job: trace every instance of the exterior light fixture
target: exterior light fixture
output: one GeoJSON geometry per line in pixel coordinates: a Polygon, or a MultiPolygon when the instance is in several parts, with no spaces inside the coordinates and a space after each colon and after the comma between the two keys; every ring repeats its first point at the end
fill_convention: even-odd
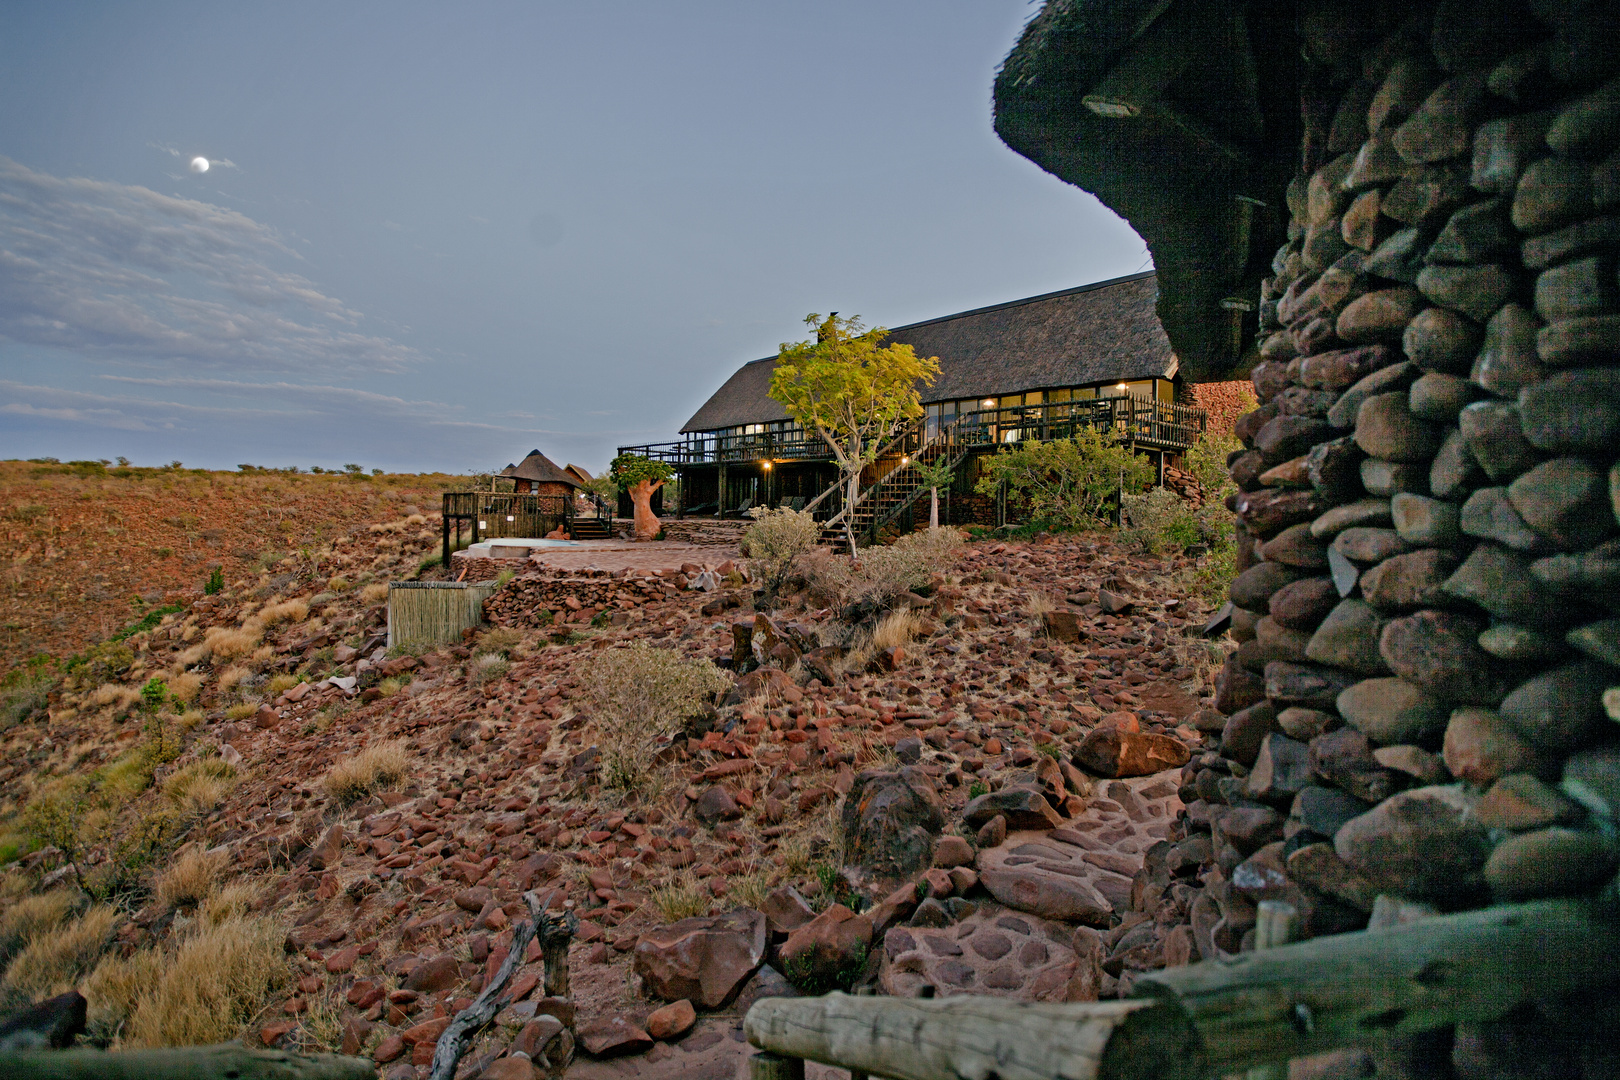
{"type": "Polygon", "coordinates": [[[516,518],[512,515],[506,515],[506,522],[514,522],[516,518]]]}
{"type": "Polygon", "coordinates": [[[902,466],[909,464],[909,456],[903,455],[901,461],[902,466]]]}
{"type": "Polygon", "coordinates": [[[771,470],[772,465],[772,461],[767,460],[762,463],[762,468],[767,471],[771,470]]]}
{"type": "Polygon", "coordinates": [[[477,523],[480,530],[487,529],[487,522],[481,520],[477,523]]]}

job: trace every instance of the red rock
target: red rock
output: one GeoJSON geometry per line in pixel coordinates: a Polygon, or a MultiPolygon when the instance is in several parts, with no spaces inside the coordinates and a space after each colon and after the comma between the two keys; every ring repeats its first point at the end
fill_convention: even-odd
{"type": "Polygon", "coordinates": [[[395,1060],[405,1051],[406,1045],[401,1035],[396,1033],[385,1037],[373,1052],[372,1059],[379,1064],[386,1064],[395,1060]]]}
{"type": "Polygon", "coordinates": [[[761,906],[771,935],[787,934],[815,918],[815,912],[798,892],[790,886],[782,886],[767,895],[761,906]]]}
{"type": "Polygon", "coordinates": [[[445,953],[424,962],[416,967],[404,981],[403,985],[405,989],[426,993],[435,993],[451,988],[461,981],[459,963],[454,955],[445,953]]]}
{"type": "Polygon", "coordinates": [[[287,1019],[272,1022],[261,1027],[258,1034],[261,1042],[267,1047],[274,1047],[293,1030],[299,1025],[295,1019],[287,1019]]]}
{"type": "Polygon", "coordinates": [[[612,1016],[596,1020],[578,1031],[579,1042],[590,1055],[601,1057],[616,1056],[643,1052],[651,1047],[654,1041],[648,1033],[623,1016],[612,1016]]]}
{"type": "Polygon", "coordinates": [[[1074,757],[1075,764],[1101,776],[1112,777],[1141,776],[1184,766],[1191,758],[1190,749],[1179,740],[1169,736],[1104,729],[1097,729],[1088,735],[1076,750],[1074,757]]]}
{"type": "Polygon", "coordinates": [[[971,845],[963,837],[948,834],[940,837],[936,843],[933,859],[933,866],[947,870],[962,866],[971,865],[974,859],[974,853],[971,845]]]}
{"type": "Polygon", "coordinates": [[[907,882],[896,889],[880,902],[863,913],[872,925],[874,938],[880,936],[896,923],[910,915],[919,902],[918,888],[915,883],[907,882]]]}
{"type": "Polygon", "coordinates": [[[497,1059],[479,1073],[478,1080],[536,1080],[541,1075],[530,1059],[524,1056],[508,1056],[497,1059]]]}
{"type": "Polygon", "coordinates": [[[382,1000],[385,995],[385,991],[383,987],[368,980],[359,980],[347,992],[346,999],[349,1004],[360,1009],[366,1009],[382,1000]]]}
{"type": "Polygon", "coordinates": [[[326,960],[325,967],[328,972],[334,974],[341,974],[350,971],[360,955],[358,946],[350,946],[332,953],[326,960]]]}
{"type": "Polygon", "coordinates": [[[436,1042],[439,1037],[449,1025],[451,1018],[447,1016],[431,1019],[400,1032],[400,1036],[407,1045],[416,1046],[426,1043],[430,1045],[436,1042]]]}
{"type": "Polygon", "coordinates": [[[841,904],[833,904],[809,923],[795,931],[782,946],[780,953],[784,971],[801,984],[806,986],[827,985],[846,973],[863,957],[872,940],[872,923],[841,904]]]}
{"type": "Polygon", "coordinates": [[[768,923],[762,913],[744,908],[716,917],[690,918],[643,933],[634,950],[633,968],[650,994],[668,1000],[691,999],[708,1009],[719,1008],[731,999],[764,960],[768,923]]]}
{"type": "Polygon", "coordinates": [[[935,899],[945,899],[953,894],[954,888],[950,874],[944,870],[932,867],[920,876],[926,884],[928,898],[935,899]]]}
{"type": "Polygon", "coordinates": [[[361,1017],[351,1015],[345,1019],[340,1049],[341,1053],[351,1056],[358,1055],[373,1028],[373,1024],[361,1017]]]}
{"type": "Polygon", "coordinates": [[[683,999],[659,1008],[649,1015],[646,1024],[646,1031],[654,1039],[665,1041],[678,1037],[691,1029],[696,1020],[696,1012],[690,1001],[683,999]]]}

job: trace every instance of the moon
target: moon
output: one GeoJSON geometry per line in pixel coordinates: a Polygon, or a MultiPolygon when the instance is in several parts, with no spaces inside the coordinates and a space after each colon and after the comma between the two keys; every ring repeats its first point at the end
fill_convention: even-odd
{"type": "Polygon", "coordinates": [[[210,167],[210,162],[206,157],[198,156],[191,160],[190,164],[190,168],[194,173],[201,174],[206,173],[210,167]]]}

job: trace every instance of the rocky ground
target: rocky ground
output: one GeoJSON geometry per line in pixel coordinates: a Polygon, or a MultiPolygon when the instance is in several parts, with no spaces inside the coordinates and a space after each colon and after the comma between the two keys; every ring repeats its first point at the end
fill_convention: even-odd
{"type": "MultiPolygon", "coordinates": [[[[393,1080],[425,1075],[435,1038],[503,959],[527,889],[576,917],[569,1001],[543,999],[536,946],[518,970],[514,1000],[468,1051],[462,1075],[527,1076],[519,1050],[541,1063],[577,1038],[576,1076],[734,1076],[742,1068],[741,1013],[761,995],[865,984],[889,994],[984,992],[1031,1000],[1080,1000],[1126,992],[1136,972],[1197,957],[1189,926],[1203,857],[1177,820],[1181,772],[1219,716],[1200,706],[1222,653],[1198,638],[1207,613],[1184,589],[1186,562],[1131,554],[1101,536],[971,545],[926,588],[899,601],[915,615],[908,633],[853,672],[821,643],[836,618],[800,592],[766,616],[722,548],[676,574],[569,570],[612,589],[581,605],[533,598],[544,573],[516,577],[488,602],[501,628],[434,651],[390,655],[382,646],[383,596],[342,579],[363,567],[380,581],[411,569],[438,539],[433,521],[402,520],[342,539],[307,572],[288,564],[204,598],[127,641],[132,662],[102,685],[84,676],[53,691],[48,711],[5,732],[6,820],[59,777],[103,767],[142,738],[143,710],[104,689],[187,672],[201,677],[181,722],[185,747],[126,812],[161,803],[166,777],[217,754],[238,776],[217,805],[194,812],[177,844],[228,853],[231,869],[259,887],[258,909],[281,920],[298,981],[250,1025],[255,1040],[365,1053],[393,1080]],[[579,661],[630,641],[717,660],[741,676],[719,707],[659,749],[649,778],[628,792],[604,783],[594,722],[579,687],[579,661]],[[398,741],[409,757],[401,780],[346,806],[320,780],[366,747],[398,741]],[[198,644],[241,628],[259,636],[232,660],[198,654],[198,644]],[[522,618],[522,596],[556,609],[554,620],[522,618]]],[[[165,940],[177,911],[135,887],[116,941],[124,953],[165,940]]],[[[8,894],[60,883],[59,856],[42,850],[12,868],[8,894]]]]}
{"type": "Polygon", "coordinates": [[[290,552],[324,546],[334,537],[364,525],[438,507],[440,492],[457,481],[448,475],[356,476],[111,467],[95,462],[60,463],[0,461],[0,675],[40,652],[61,658],[116,632],[146,610],[170,603],[202,585],[212,565],[223,565],[230,578],[269,565],[290,552]]]}

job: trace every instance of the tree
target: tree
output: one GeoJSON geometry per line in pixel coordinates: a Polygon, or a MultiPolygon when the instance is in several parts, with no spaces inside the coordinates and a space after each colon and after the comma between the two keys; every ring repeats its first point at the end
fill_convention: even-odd
{"type": "Polygon", "coordinates": [[[638,539],[655,539],[661,530],[661,526],[651,507],[652,495],[673,477],[675,471],[666,463],[635,454],[621,454],[610,463],[610,473],[620,489],[628,493],[634,506],[634,531],[638,539]]]}
{"type": "Polygon", "coordinates": [[[1138,491],[1153,481],[1153,466],[1120,442],[1114,432],[1088,428],[1080,429],[1073,438],[1045,442],[1031,441],[1009,446],[984,460],[984,474],[975,485],[978,493],[992,496],[1003,482],[1010,491],[1028,501],[1034,518],[1060,529],[1080,529],[1101,523],[1111,502],[1124,491],[1138,491]]]}
{"type": "Polygon", "coordinates": [[[912,467],[918,472],[921,485],[930,488],[930,519],[929,526],[930,530],[939,528],[939,488],[948,486],[953,481],[956,466],[950,462],[948,453],[937,458],[932,463],[913,462],[912,467]]]}
{"type": "Polygon", "coordinates": [[[881,327],[865,330],[858,318],[840,319],[836,312],[824,318],[812,312],[804,321],[816,329],[816,340],[782,344],[771,383],[770,395],[807,431],[814,431],[830,448],[838,464],[846,491],[845,531],[853,558],[856,553],[852,511],[858,498],[861,471],[906,424],[922,414],[918,385],[931,385],[939,372],[938,357],[919,358],[907,344],[883,345],[888,330],[881,327]]]}

